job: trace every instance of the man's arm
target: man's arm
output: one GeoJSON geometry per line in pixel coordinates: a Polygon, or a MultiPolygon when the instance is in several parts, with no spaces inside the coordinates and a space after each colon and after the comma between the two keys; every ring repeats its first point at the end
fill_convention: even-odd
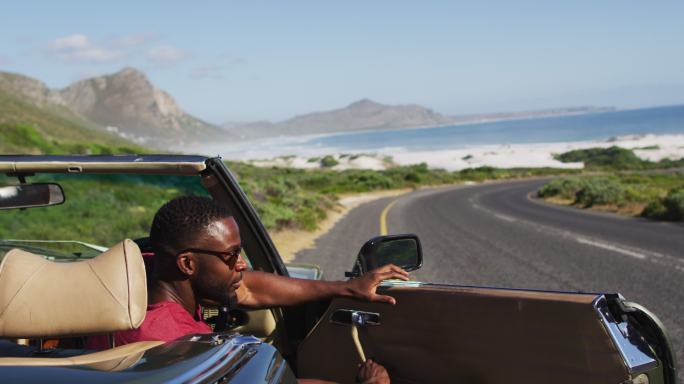
{"type": "Polygon", "coordinates": [[[392,304],[396,303],[395,299],[389,296],[376,294],[376,288],[384,280],[393,279],[408,280],[408,273],[396,265],[387,265],[369,272],[361,277],[345,281],[337,281],[333,282],[290,278],[268,273],[252,271],[243,272],[242,285],[237,289],[238,303],[242,306],[250,308],[266,308],[278,306],[291,306],[314,301],[329,299],[335,297],[349,297],[374,302],[384,302],[392,304]]]}

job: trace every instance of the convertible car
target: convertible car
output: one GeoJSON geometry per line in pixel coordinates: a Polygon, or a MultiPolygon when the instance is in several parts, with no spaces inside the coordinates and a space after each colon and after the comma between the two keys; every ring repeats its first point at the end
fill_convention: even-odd
{"type": "MultiPolygon", "coordinates": [[[[394,383],[616,383],[676,383],[675,360],[664,328],[654,314],[616,293],[555,292],[393,281],[385,281],[379,289],[397,298],[397,306],[340,299],[303,306],[254,311],[204,308],[204,318],[213,326],[214,333],[189,335],[170,342],[149,341],[117,346],[109,336],[110,349],[88,350],[85,338],[138,327],[145,315],[148,243],[145,234],[155,210],[170,198],[184,193],[205,194],[230,208],[241,230],[244,256],[252,269],[304,278],[321,278],[314,266],[284,264],[252,205],[222,159],[194,156],[0,156],[0,347],[0,382],[84,382],[293,383],[298,376],[354,383],[357,364],[367,356],[380,361],[388,370],[394,383]]],[[[348,275],[353,278],[392,261],[413,270],[423,263],[419,240],[410,234],[372,238],[362,248],[348,275]]]]}

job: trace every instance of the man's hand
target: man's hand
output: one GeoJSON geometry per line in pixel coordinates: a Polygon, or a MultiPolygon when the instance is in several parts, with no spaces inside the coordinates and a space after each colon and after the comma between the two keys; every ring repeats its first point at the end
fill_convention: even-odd
{"type": "Polygon", "coordinates": [[[394,264],[389,264],[379,268],[368,272],[362,276],[348,281],[347,288],[352,297],[372,302],[385,302],[394,305],[397,301],[392,297],[385,295],[378,295],[375,290],[383,280],[396,279],[405,281],[409,280],[409,273],[394,264]]]}
{"type": "Polygon", "coordinates": [[[390,384],[390,380],[389,375],[386,369],[381,365],[376,363],[370,359],[369,359],[360,366],[359,372],[357,376],[357,382],[364,384],[390,384]]]}

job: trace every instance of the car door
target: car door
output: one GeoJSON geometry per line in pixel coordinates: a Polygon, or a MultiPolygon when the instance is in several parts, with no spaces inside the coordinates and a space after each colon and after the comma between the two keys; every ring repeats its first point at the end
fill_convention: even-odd
{"type": "Polygon", "coordinates": [[[352,336],[352,325],[356,324],[359,342],[365,356],[381,363],[388,369],[393,383],[622,383],[641,382],[646,374],[651,383],[666,382],[669,374],[674,381],[674,369],[662,348],[664,341],[657,339],[658,327],[636,316],[630,319],[625,302],[617,295],[566,293],[454,286],[419,283],[385,282],[380,290],[396,298],[397,305],[361,302],[349,299],[335,299],[298,349],[298,377],[315,377],[345,383],[353,383],[361,359],[352,336]]]}

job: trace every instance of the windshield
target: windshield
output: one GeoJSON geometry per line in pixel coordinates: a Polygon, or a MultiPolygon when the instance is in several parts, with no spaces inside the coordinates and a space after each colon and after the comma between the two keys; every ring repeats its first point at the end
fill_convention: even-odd
{"type": "MultiPolygon", "coordinates": [[[[57,260],[73,260],[95,256],[125,238],[133,239],[147,237],[152,219],[158,208],[170,199],[184,194],[207,195],[198,177],[182,176],[118,175],[38,175],[28,178],[27,182],[57,182],[63,187],[66,199],[63,205],[33,208],[5,210],[0,213],[0,256],[13,248],[19,248],[57,260]]],[[[12,177],[0,176],[0,185],[18,184],[18,180],[12,177]]]]}

